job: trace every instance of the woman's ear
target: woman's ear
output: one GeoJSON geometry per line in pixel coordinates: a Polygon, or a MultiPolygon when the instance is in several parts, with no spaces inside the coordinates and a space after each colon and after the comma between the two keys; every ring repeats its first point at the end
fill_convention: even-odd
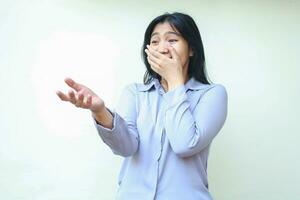
{"type": "Polygon", "coordinates": [[[192,57],[193,55],[194,54],[192,50],[190,48],[189,53],[189,57],[192,57]]]}

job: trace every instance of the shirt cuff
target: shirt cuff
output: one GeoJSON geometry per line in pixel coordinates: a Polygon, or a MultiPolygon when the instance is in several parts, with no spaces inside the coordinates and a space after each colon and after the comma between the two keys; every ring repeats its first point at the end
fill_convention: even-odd
{"type": "Polygon", "coordinates": [[[116,124],[119,117],[116,112],[112,111],[108,108],[105,108],[112,114],[113,118],[113,125],[112,129],[105,127],[98,123],[94,117],[92,117],[94,122],[94,124],[96,127],[96,128],[100,134],[106,135],[113,134],[111,133],[115,132],[116,128],[116,124]]]}

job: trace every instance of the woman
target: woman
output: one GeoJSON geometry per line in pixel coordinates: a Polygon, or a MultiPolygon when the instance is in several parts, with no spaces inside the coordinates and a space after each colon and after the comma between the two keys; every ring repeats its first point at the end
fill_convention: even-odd
{"type": "Polygon", "coordinates": [[[125,158],[119,175],[119,182],[118,199],[135,200],[178,200],[211,200],[212,198],[208,190],[207,169],[207,163],[210,144],[222,127],[225,121],[227,113],[227,94],[225,88],[219,84],[210,84],[205,74],[205,58],[200,33],[194,21],[190,16],[180,13],[167,13],[155,18],[146,29],[142,51],[143,59],[147,69],[144,78],[144,84],[131,84],[125,88],[120,99],[120,103],[117,109],[113,111],[106,108],[103,100],[87,87],[68,78],[64,81],[73,89],[67,94],[57,91],[58,96],[64,101],[68,101],[78,107],[90,109],[98,132],[103,141],[111,148],[113,152],[125,158]]]}

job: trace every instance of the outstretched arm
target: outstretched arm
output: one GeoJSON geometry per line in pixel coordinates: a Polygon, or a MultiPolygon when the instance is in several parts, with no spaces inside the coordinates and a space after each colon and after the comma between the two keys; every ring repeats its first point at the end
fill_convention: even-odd
{"type": "Polygon", "coordinates": [[[98,132],[103,141],[111,148],[114,153],[123,156],[129,156],[136,152],[138,145],[138,134],[136,129],[135,120],[135,99],[134,90],[125,90],[121,99],[122,103],[119,110],[120,115],[116,112],[112,112],[107,108],[106,108],[103,100],[95,93],[90,89],[84,85],[76,82],[70,78],[66,78],[65,81],[67,85],[71,88],[68,93],[64,93],[60,91],[57,91],[57,95],[62,101],[66,101],[71,103],[79,108],[89,109],[92,113],[92,115],[95,120],[95,124],[98,132]]]}

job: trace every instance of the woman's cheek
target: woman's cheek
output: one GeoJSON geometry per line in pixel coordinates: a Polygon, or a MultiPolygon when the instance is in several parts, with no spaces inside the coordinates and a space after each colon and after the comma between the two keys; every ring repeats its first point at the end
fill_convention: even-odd
{"type": "Polygon", "coordinates": [[[177,44],[175,43],[171,45],[175,50],[179,56],[180,49],[180,46],[177,44]]]}
{"type": "Polygon", "coordinates": [[[178,46],[174,46],[174,48],[177,54],[180,58],[181,60],[182,58],[182,54],[181,50],[178,46]]]}

